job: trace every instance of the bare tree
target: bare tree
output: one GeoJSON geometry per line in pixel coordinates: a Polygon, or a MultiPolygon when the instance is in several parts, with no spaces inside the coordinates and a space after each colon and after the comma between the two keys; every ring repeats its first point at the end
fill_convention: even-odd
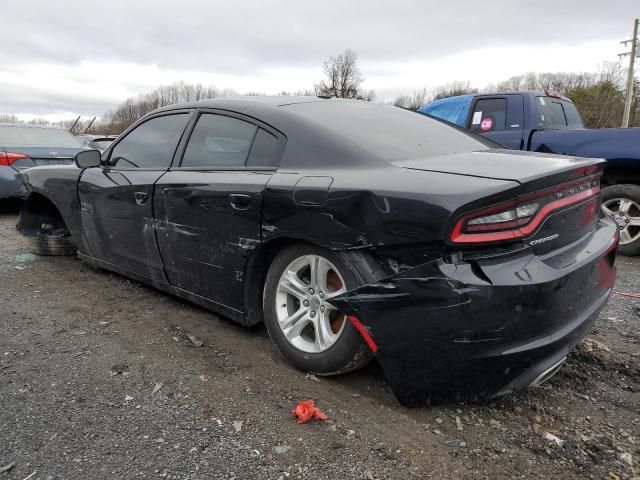
{"type": "Polygon", "coordinates": [[[401,95],[396,97],[391,103],[393,105],[402,108],[410,110],[417,110],[427,103],[428,103],[429,96],[425,87],[423,89],[415,91],[410,95],[401,95]]]}
{"type": "Polygon", "coordinates": [[[357,54],[352,50],[348,49],[336,57],[331,57],[324,63],[323,68],[326,78],[313,86],[317,95],[326,95],[340,98],[361,99],[372,99],[374,96],[373,92],[365,92],[361,90],[361,86],[364,80],[359,69],[357,62],[357,54]]]}
{"type": "Polygon", "coordinates": [[[464,82],[462,81],[457,81],[436,88],[433,95],[433,100],[437,100],[443,98],[468,94],[473,94],[478,93],[478,89],[472,87],[469,81],[464,82]]]}
{"type": "Polygon", "coordinates": [[[0,123],[22,123],[18,118],[16,115],[8,114],[0,114],[0,123]]]}

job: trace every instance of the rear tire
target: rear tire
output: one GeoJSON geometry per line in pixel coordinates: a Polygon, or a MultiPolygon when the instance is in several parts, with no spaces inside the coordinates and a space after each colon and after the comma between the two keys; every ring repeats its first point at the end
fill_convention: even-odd
{"type": "Polygon", "coordinates": [[[631,184],[620,184],[606,187],[603,191],[602,197],[603,209],[605,213],[613,218],[621,228],[621,237],[618,251],[621,255],[630,256],[636,256],[640,255],[640,186],[631,184]]]}
{"type": "Polygon", "coordinates": [[[32,252],[41,256],[70,256],[75,254],[77,249],[70,234],[65,229],[64,231],[45,232],[41,232],[37,235],[30,238],[32,252]]]}
{"type": "Polygon", "coordinates": [[[331,296],[351,290],[372,281],[371,272],[361,272],[362,268],[350,270],[339,256],[323,248],[301,244],[286,248],[275,257],[268,271],[263,291],[263,304],[265,325],[272,341],[288,362],[300,370],[326,376],[339,374],[358,369],[367,364],[372,357],[372,353],[357,330],[345,316],[326,302],[331,296]],[[292,294],[285,288],[291,271],[297,271],[294,282],[298,290],[292,294]],[[316,278],[324,276],[323,287],[317,282],[311,280],[311,263],[316,264],[315,271],[325,271],[316,278]],[[286,319],[297,316],[299,311],[300,319],[290,321],[286,319]],[[325,292],[323,298],[319,298],[320,292],[325,292]],[[314,294],[308,294],[314,288],[314,294]]]}

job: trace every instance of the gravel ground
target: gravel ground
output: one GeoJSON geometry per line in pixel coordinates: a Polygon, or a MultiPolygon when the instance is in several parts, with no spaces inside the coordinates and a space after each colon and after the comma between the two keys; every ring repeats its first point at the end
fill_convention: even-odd
{"type": "MultiPolygon", "coordinates": [[[[375,363],[358,372],[331,379],[312,379],[288,366],[271,347],[264,328],[245,329],[197,307],[114,274],[93,271],[74,257],[34,257],[15,230],[16,210],[6,206],[0,216],[0,466],[0,479],[80,479],[161,478],[184,479],[390,479],[427,478],[486,479],[549,478],[640,479],[640,299],[615,294],[594,329],[553,380],[528,392],[480,404],[447,404],[410,410],[398,405],[375,363]],[[311,398],[331,419],[298,426],[290,412],[298,401],[311,398]],[[546,432],[556,436],[558,442],[542,437],[546,432]]],[[[617,291],[640,293],[640,260],[619,258],[617,291]]]]}

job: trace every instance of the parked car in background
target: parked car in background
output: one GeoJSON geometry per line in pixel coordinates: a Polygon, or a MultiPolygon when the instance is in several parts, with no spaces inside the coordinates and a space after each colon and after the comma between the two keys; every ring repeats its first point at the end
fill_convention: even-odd
{"type": "Polygon", "coordinates": [[[117,135],[101,135],[85,134],[81,134],[77,136],[81,142],[87,147],[85,148],[98,150],[103,153],[113,142],[117,137],[117,135]]]}
{"type": "Polygon", "coordinates": [[[496,150],[492,142],[423,115],[371,102],[285,96],[210,100],[166,107],[148,114],[122,134],[102,156],[95,150],[78,153],[75,167],[29,169],[22,173],[30,191],[20,215],[18,230],[33,239],[37,254],[78,254],[86,262],[133,278],[204,306],[247,326],[265,322],[271,340],[291,364],[302,370],[327,375],[355,370],[376,356],[395,395],[408,406],[447,396],[489,397],[535,385],[552,375],[591,326],[612,291],[618,231],[615,222],[601,213],[599,179],[605,164],[603,160],[496,150]]]}
{"type": "Polygon", "coordinates": [[[582,120],[572,100],[551,91],[466,95],[441,99],[421,107],[419,112],[443,119],[491,139],[511,149],[589,157],[604,158],[607,162],[602,179],[604,211],[618,223],[621,232],[620,253],[627,255],[640,255],[640,128],[614,129],[584,129],[582,120]]]}
{"type": "Polygon", "coordinates": [[[11,198],[24,198],[26,194],[25,184],[16,176],[20,171],[34,166],[73,165],[75,154],[85,149],[75,136],[64,130],[59,128],[25,124],[0,124],[0,199],[11,198]]]}

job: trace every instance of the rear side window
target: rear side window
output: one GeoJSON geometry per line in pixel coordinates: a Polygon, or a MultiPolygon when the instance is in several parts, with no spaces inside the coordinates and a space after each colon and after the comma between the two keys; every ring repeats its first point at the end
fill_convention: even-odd
{"type": "Polygon", "coordinates": [[[202,114],[196,124],[188,142],[181,165],[183,167],[202,167],[206,168],[225,167],[244,167],[257,129],[256,125],[231,117],[214,114],[202,114]]]}
{"type": "Polygon", "coordinates": [[[562,129],[572,129],[583,128],[582,121],[574,104],[559,98],[543,96],[538,96],[536,102],[538,111],[537,124],[537,128],[562,129]]]}
{"type": "Polygon", "coordinates": [[[476,103],[472,115],[470,126],[470,130],[480,133],[485,133],[504,130],[506,126],[507,100],[504,98],[491,98],[487,99],[479,99],[476,103]]]}
{"type": "Polygon", "coordinates": [[[277,166],[278,139],[273,135],[262,129],[259,129],[257,133],[247,160],[247,166],[262,167],[277,166]]]}
{"type": "Polygon", "coordinates": [[[114,167],[126,169],[140,168],[155,169],[167,169],[170,165],[178,143],[189,119],[189,114],[185,113],[156,117],[141,124],[124,137],[113,149],[110,156],[109,164],[114,167]]]}
{"type": "Polygon", "coordinates": [[[39,147],[54,147],[81,148],[83,145],[81,141],[65,130],[53,128],[23,127],[12,126],[4,126],[0,128],[0,145],[4,146],[39,147]]]}

